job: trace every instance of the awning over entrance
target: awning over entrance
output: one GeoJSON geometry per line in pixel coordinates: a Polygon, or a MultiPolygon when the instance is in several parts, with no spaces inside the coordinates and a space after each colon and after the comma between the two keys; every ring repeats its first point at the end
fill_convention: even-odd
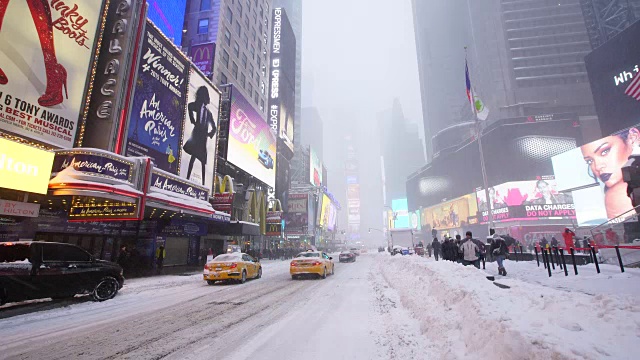
{"type": "Polygon", "coordinates": [[[218,228],[220,235],[233,236],[245,236],[243,235],[252,236],[257,236],[261,235],[260,228],[259,224],[249,222],[241,221],[231,221],[227,224],[223,224],[218,228]]]}

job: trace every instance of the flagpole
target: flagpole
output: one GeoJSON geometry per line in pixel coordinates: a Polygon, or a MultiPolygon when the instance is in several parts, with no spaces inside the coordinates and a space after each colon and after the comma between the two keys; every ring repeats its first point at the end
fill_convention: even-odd
{"type": "MultiPolygon", "coordinates": [[[[473,87],[471,87],[471,96],[472,106],[475,118],[476,133],[476,137],[478,142],[483,182],[485,196],[485,200],[487,205],[488,218],[489,222],[489,229],[494,228],[494,223],[492,211],[492,205],[489,193],[488,182],[486,171],[484,154],[482,142],[482,133],[480,121],[478,119],[478,115],[477,110],[475,104],[475,99],[474,94],[473,87]]],[[[467,48],[465,45],[465,59],[468,67],[467,52],[467,48]]],[[[470,73],[469,76],[470,79],[470,73]]]]}

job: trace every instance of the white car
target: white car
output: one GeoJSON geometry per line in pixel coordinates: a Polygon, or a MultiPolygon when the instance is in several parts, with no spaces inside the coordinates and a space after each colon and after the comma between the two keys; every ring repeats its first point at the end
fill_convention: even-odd
{"type": "Polygon", "coordinates": [[[361,255],[361,251],[359,249],[355,248],[353,248],[349,249],[350,252],[356,254],[354,255],[359,256],[361,255]]]}

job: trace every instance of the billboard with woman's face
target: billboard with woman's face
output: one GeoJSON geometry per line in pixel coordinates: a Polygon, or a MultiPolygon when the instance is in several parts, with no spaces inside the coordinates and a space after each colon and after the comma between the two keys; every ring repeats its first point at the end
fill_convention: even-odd
{"type": "Polygon", "coordinates": [[[621,221],[628,216],[634,215],[632,203],[626,192],[627,185],[622,176],[622,168],[627,161],[629,156],[640,153],[640,132],[637,126],[632,128],[589,143],[553,158],[554,171],[561,189],[572,193],[576,209],[576,214],[579,226],[591,226],[598,225],[614,217],[621,221]]]}

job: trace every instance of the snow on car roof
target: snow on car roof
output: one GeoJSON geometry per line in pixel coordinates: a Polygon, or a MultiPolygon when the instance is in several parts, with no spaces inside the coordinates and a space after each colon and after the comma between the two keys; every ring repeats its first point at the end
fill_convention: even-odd
{"type": "Polygon", "coordinates": [[[234,261],[241,260],[242,258],[242,253],[229,253],[227,254],[223,254],[219,255],[212,260],[213,261],[234,261]]]}
{"type": "Polygon", "coordinates": [[[321,254],[318,252],[302,252],[304,253],[300,253],[295,257],[298,258],[316,258],[321,257],[321,254]]]}

